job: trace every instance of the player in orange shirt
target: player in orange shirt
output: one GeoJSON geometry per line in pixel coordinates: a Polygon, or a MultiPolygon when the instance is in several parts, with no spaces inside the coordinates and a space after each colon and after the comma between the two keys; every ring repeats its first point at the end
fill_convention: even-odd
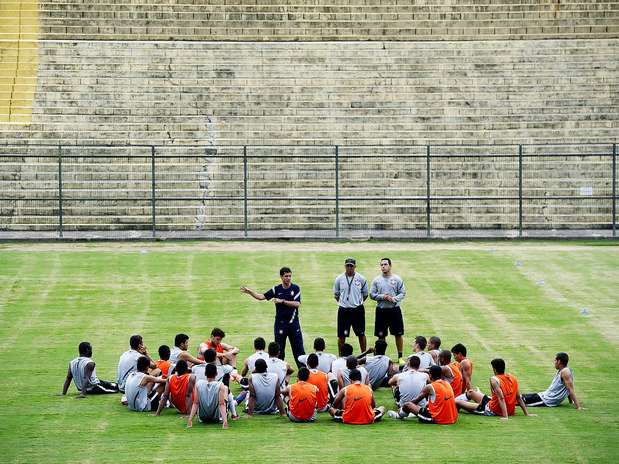
{"type": "Polygon", "coordinates": [[[533,414],[529,414],[525,404],[520,394],[516,377],[510,374],[505,374],[505,363],[503,359],[497,358],[490,361],[495,375],[490,378],[490,385],[492,393],[492,398],[479,392],[471,390],[467,391],[466,396],[470,401],[460,400],[456,401],[457,407],[478,415],[493,416],[500,416],[502,420],[508,420],[509,416],[514,415],[516,402],[520,406],[525,416],[536,416],[533,414]]]}
{"type": "Polygon", "coordinates": [[[467,349],[463,344],[459,343],[452,347],[451,352],[456,362],[459,363],[462,376],[462,395],[471,388],[471,382],[473,370],[473,365],[471,361],[467,358],[467,349]]]}
{"type": "Polygon", "coordinates": [[[308,355],[306,362],[309,369],[309,375],[308,382],[314,385],[318,388],[317,397],[317,406],[318,412],[326,412],[329,408],[329,383],[328,374],[325,373],[318,369],[319,363],[319,357],[314,353],[308,355]]]}
{"type": "Polygon", "coordinates": [[[442,375],[443,379],[449,382],[456,397],[463,393],[463,379],[459,363],[455,362],[451,362],[451,352],[447,350],[442,350],[439,354],[439,364],[442,370],[442,375]]]}
{"type": "Polygon", "coordinates": [[[156,367],[161,371],[163,379],[167,379],[169,370],[171,363],[169,362],[170,354],[170,347],[166,345],[161,345],[158,350],[159,355],[160,359],[155,362],[156,367]]]}
{"type": "Polygon", "coordinates": [[[171,402],[181,414],[189,414],[193,401],[193,393],[196,380],[196,376],[189,372],[188,365],[185,360],[179,360],[176,365],[175,373],[169,377],[166,383],[165,389],[155,415],[159,416],[163,408],[167,403],[168,397],[171,402]]]}
{"type": "Polygon", "coordinates": [[[308,382],[310,374],[310,370],[304,367],[299,369],[297,382],[288,386],[281,390],[282,395],[289,397],[287,415],[292,422],[311,422],[315,421],[316,415],[318,387],[308,382]]]}
{"type": "Polygon", "coordinates": [[[214,328],[211,333],[211,337],[199,345],[199,354],[201,355],[208,349],[212,349],[216,351],[217,355],[217,364],[227,364],[236,368],[237,354],[241,351],[237,347],[223,343],[222,340],[225,336],[225,332],[218,328],[214,328]]]}
{"type": "Polygon", "coordinates": [[[354,424],[359,425],[370,424],[379,421],[384,414],[385,410],[383,406],[376,408],[373,392],[370,386],[361,383],[361,372],[357,369],[352,369],[349,374],[351,383],[339,391],[329,411],[334,420],[348,424],[354,424]]]}
{"type": "Polygon", "coordinates": [[[403,419],[407,417],[409,413],[415,414],[422,423],[446,425],[454,424],[457,420],[458,416],[455,400],[454,393],[449,383],[442,379],[442,370],[440,366],[431,366],[428,371],[430,376],[431,383],[427,384],[413,401],[405,403],[398,412],[393,411],[389,411],[389,416],[398,419],[403,419]],[[418,405],[423,399],[427,399],[427,405],[423,408],[418,405]]]}

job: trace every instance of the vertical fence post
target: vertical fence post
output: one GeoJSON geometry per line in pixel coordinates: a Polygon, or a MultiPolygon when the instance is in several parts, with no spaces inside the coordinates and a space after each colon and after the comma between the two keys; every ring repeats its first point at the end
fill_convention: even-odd
{"type": "Polygon", "coordinates": [[[156,238],[156,188],[155,165],[155,147],[153,144],[151,147],[151,195],[152,217],[152,238],[156,238]]]}
{"type": "Polygon", "coordinates": [[[431,149],[429,144],[426,147],[426,233],[427,237],[431,237],[431,203],[430,198],[431,192],[430,173],[431,175],[430,162],[431,149]]]}
{"type": "Polygon", "coordinates": [[[616,238],[616,205],[617,201],[616,180],[616,167],[617,149],[617,145],[615,142],[613,145],[612,160],[612,234],[613,238],[616,238]]]}
{"type": "Polygon", "coordinates": [[[340,237],[339,202],[339,146],[335,144],[335,226],[336,238],[340,237]]]}
{"type": "Polygon", "coordinates": [[[244,185],[243,183],[244,193],[243,199],[244,201],[244,237],[247,238],[248,236],[248,199],[247,195],[248,185],[248,177],[247,154],[247,147],[245,144],[243,147],[243,173],[244,185]]]}
{"type": "Polygon", "coordinates": [[[518,234],[519,238],[522,238],[523,232],[523,184],[522,180],[523,170],[523,146],[521,143],[519,146],[518,171],[518,230],[518,234]]]}
{"type": "Polygon", "coordinates": [[[59,235],[59,238],[63,238],[63,203],[62,180],[62,146],[58,144],[58,200],[59,204],[58,205],[59,227],[58,231],[59,235]]]}

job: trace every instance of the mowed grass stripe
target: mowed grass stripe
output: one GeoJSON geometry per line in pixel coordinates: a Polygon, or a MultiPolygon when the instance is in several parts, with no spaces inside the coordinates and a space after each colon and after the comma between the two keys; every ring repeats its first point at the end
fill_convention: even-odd
{"type": "MultiPolygon", "coordinates": [[[[233,460],[237,462],[374,462],[378,459],[409,461],[433,458],[441,462],[485,461],[528,462],[610,462],[617,453],[618,412],[614,390],[616,346],[599,331],[607,317],[610,327],[617,322],[619,263],[618,248],[586,246],[536,243],[534,247],[499,242],[479,245],[413,246],[408,251],[400,243],[377,250],[376,244],[348,244],[341,247],[318,244],[288,244],[245,245],[227,244],[226,250],[209,251],[205,244],[185,244],[176,252],[177,244],[149,246],[121,244],[122,252],[113,251],[113,245],[85,251],[24,250],[0,248],[0,289],[12,289],[1,316],[0,360],[7,369],[1,381],[0,432],[6,462],[133,462],[146,459],[162,463],[178,455],[190,460],[233,460]],[[75,356],[76,345],[85,338],[93,342],[99,377],[113,380],[117,362],[131,332],[141,331],[153,355],[160,343],[172,344],[174,334],[181,331],[190,334],[192,349],[217,325],[227,330],[227,340],[249,354],[254,336],[272,337],[273,305],[251,301],[237,290],[242,283],[262,291],[277,282],[279,266],[290,265],[303,292],[302,322],[308,351],[314,336],[324,335],[331,350],[336,348],[335,325],[336,306],[330,290],[347,254],[356,256],[360,272],[370,280],[377,274],[379,258],[389,255],[394,261],[394,271],[404,278],[409,294],[403,305],[406,325],[406,353],[415,334],[440,335],[447,349],[459,341],[467,345],[475,365],[474,383],[488,392],[489,360],[501,354],[525,391],[544,390],[553,375],[552,356],[560,348],[570,352],[578,391],[587,409],[580,413],[567,406],[552,410],[536,410],[540,417],[524,418],[520,413],[506,424],[491,418],[462,415],[456,427],[427,427],[415,422],[402,423],[388,420],[371,427],[348,427],[333,423],[324,415],[313,425],[295,425],[276,417],[241,419],[226,433],[215,427],[198,426],[186,431],[183,420],[171,410],[159,418],[127,412],[114,396],[77,400],[55,396],[60,390],[68,361],[75,356]],[[588,303],[592,315],[583,318],[577,310],[582,300],[588,303]],[[523,267],[514,266],[515,260],[523,260],[523,267]],[[544,278],[544,287],[535,283],[544,278]]],[[[377,403],[393,407],[389,390],[377,391],[377,403]]],[[[367,304],[367,332],[373,332],[374,304],[367,304]]],[[[393,338],[388,339],[390,354],[394,356],[393,338]]]]}

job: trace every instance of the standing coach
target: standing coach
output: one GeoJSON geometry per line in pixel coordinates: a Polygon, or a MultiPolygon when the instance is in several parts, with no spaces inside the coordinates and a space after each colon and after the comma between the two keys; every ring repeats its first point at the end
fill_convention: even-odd
{"type": "Polygon", "coordinates": [[[241,292],[247,294],[260,301],[267,300],[272,300],[275,304],[276,311],[274,327],[274,339],[278,344],[280,348],[280,352],[279,357],[284,360],[285,356],[286,338],[290,339],[293,355],[298,367],[304,366],[299,364],[298,357],[305,354],[302,335],[299,318],[299,309],[301,302],[301,292],[299,286],[291,282],[292,272],[290,268],[286,267],[281,267],[280,272],[281,284],[274,286],[262,295],[245,286],[241,287],[241,292]]]}
{"type": "Polygon", "coordinates": [[[355,334],[358,338],[361,352],[366,352],[365,319],[365,309],[363,305],[368,296],[368,285],[366,279],[360,274],[356,272],[356,263],[355,259],[350,257],[345,259],[345,272],[339,275],[335,280],[333,288],[333,292],[335,299],[338,303],[337,327],[338,345],[338,351],[341,356],[341,348],[350,334],[351,325],[355,334]]]}
{"type": "Polygon", "coordinates": [[[381,274],[374,279],[371,286],[370,297],[377,302],[375,321],[375,336],[384,340],[387,336],[388,332],[395,336],[396,343],[398,354],[398,362],[402,364],[404,362],[402,358],[404,326],[400,303],[404,298],[406,294],[404,284],[401,278],[391,272],[391,260],[388,258],[383,258],[380,262],[381,274]]]}

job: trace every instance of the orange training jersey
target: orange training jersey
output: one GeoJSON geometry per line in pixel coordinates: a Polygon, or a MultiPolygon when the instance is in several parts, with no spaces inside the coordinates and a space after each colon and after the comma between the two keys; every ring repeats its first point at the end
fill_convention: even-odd
{"type": "MultiPolygon", "coordinates": [[[[503,374],[494,376],[499,380],[501,390],[503,394],[506,406],[507,412],[509,416],[514,415],[516,403],[517,401],[518,385],[517,379],[511,374],[503,374]]],[[[498,416],[502,416],[502,413],[497,395],[493,391],[489,407],[494,414],[498,416]]]]}
{"type": "Polygon", "coordinates": [[[158,360],[156,363],[156,367],[161,370],[162,374],[162,378],[165,379],[168,377],[169,368],[171,364],[170,363],[169,361],[163,360],[158,360]]]}
{"type": "Polygon", "coordinates": [[[290,394],[289,409],[291,414],[296,418],[300,420],[309,420],[314,416],[316,409],[317,402],[316,399],[318,388],[310,383],[303,381],[299,381],[294,384],[290,385],[290,394]]]}
{"type": "Polygon", "coordinates": [[[329,395],[328,378],[327,374],[319,370],[310,370],[310,374],[308,379],[308,383],[316,386],[318,390],[316,397],[317,401],[317,408],[320,410],[324,409],[328,403],[329,395]]]}
{"type": "Polygon", "coordinates": [[[453,374],[453,377],[450,382],[449,382],[453,390],[454,395],[457,396],[463,393],[463,388],[464,386],[460,363],[456,362],[449,363],[449,366],[453,374]]]}
{"type": "Polygon", "coordinates": [[[206,343],[207,349],[213,349],[218,353],[223,353],[224,351],[224,349],[222,345],[221,344],[215,345],[214,344],[211,340],[207,340],[206,343]]]}
{"type": "Polygon", "coordinates": [[[169,378],[169,384],[170,400],[181,414],[188,414],[186,399],[189,380],[191,374],[187,373],[181,376],[173,375],[169,378]]]}
{"type": "Polygon", "coordinates": [[[456,422],[458,416],[453,389],[449,383],[443,380],[438,380],[431,383],[435,393],[433,401],[429,401],[427,408],[431,415],[433,420],[437,424],[452,424],[456,422]]]}
{"type": "Polygon", "coordinates": [[[342,417],[344,423],[351,424],[370,424],[374,422],[374,410],[372,406],[373,393],[369,385],[353,383],[345,387],[345,400],[344,409],[342,417]]]}

